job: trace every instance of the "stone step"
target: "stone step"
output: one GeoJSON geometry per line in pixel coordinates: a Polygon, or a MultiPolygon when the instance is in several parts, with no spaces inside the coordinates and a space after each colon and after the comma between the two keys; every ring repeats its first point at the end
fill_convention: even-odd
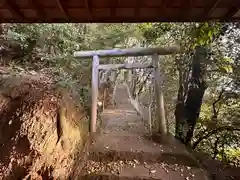
{"type": "Polygon", "coordinates": [[[83,174],[80,179],[89,180],[206,180],[208,179],[205,172],[199,168],[191,168],[186,166],[176,165],[168,165],[163,163],[145,164],[137,164],[116,169],[111,172],[109,171],[100,172],[84,173],[83,174]]]}
{"type": "Polygon", "coordinates": [[[169,144],[163,144],[161,145],[153,142],[145,137],[139,135],[135,133],[132,133],[125,131],[111,132],[102,135],[97,141],[90,150],[88,159],[95,161],[99,161],[102,162],[106,161],[129,160],[133,160],[135,159],[142,163],[145,162],[164,162],[170,164],[180,164],[189,166],[194,167],[198,167],[198,163],[182,145],[178,143],[173,140],[169,140],[169,144]]]}
{"type": "Polygon", "coordinates": [[[170,164],[174,164],[179,163],[183,165],[187,165],[193,167],[198,167],[198,166],[197,162],[190,157],[189,156],[185,156],[181,154],[163,153],[157,153],[143,152],[139,152],[119,151],[107,151],[105,152],[90,152],[89,157],[87,157],[91,160],[100,161],[109,161],[126,160],[130,161],[135,159],[142,163],[147,162],[164,162],[170,164]]]}

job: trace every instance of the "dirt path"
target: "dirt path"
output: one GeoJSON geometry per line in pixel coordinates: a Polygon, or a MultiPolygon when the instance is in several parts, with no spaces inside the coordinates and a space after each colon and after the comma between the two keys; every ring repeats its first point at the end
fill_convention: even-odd
{"type": "Polygon", "coordinates": [[[81,179],[121,179],[125,180],[138,179],[145,180],[149,179],[164,180],[204,180],[205,174],[198,166],[196,162],[182,146],[172,139],[168,143],[163,145],[157,144],[147,138],[147,131],[145,131],[144,125],[141,119],[137,114],[129,102],[126,90],[121,84],[117,89],[116,96],[117,109],[108,109],[104,111],[102,115],[104,123],[106,123],[105,127],[101,135],[97,138],[96,142],[91,149],[88,160],[84,169],[81,179]]]}

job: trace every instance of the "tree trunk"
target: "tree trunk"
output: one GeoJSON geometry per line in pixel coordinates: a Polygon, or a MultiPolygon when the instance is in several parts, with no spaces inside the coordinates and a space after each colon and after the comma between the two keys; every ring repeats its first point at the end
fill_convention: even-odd
{"type": "Polygon", "coordinates": [[[137,84],[137,77],[136,70],[133,69],[132,72],[132,77],[131,88],[130,86],[131,90],[131,95],[134,100],[136,97],[136,90],[137,86],[136,88],[137,84]]]}
{"type": "MultiPolygon", "coordinates": [[[[192,72],[190,80],[188,83],[188,90],[186,94],[186,100],[183,99],[185,98],[179,98],[183,96],[180,94],[178,97],[178,102],[176,106],[175,114],[176,124],[175,134],[176,138],[186,145],[189,145],[193,136],[194,130],[197,120],[199,117],[202,101],[206,87],[205,79],[206,69],[206,64],[205,62],[207,54],[207,49],[204,47],[197,47],[196,50],[195,55],[192,62],[192,72]]],[[[182,93],[182,86],[180,85],[179,91],[178,93],[182,93]]]]}

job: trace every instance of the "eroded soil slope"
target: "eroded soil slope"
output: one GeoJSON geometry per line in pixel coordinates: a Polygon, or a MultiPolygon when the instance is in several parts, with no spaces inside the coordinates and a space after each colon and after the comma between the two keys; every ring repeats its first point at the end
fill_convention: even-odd
{"type": "Polygon", "coordinates": [[[53,85],[50,81],[39,76],[31,77],[26,75],[16,76],[10,75],[8,76],[0,74],[0,153],[0,176],[3,179],[65,179],[70,176],[73,172],[76,165],[76,155],[82,151],[88,136],[87,115],[87,109],[78,104],[79,98],[76,93],[70,93],[53,85]]]}

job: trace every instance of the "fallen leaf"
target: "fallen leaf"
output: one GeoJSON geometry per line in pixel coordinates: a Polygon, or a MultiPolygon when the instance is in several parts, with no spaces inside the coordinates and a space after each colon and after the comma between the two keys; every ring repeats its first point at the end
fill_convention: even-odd
{"type": "Polygon", "coordinates": [[[134,161],[136,164],[140,164],[138,160],[134,159],[134,161]]]}
{"type": "Polygon", "coordinates": [[[150,171],[152,174],[156,173],[156,170],[152,170],[150,171]]]}

